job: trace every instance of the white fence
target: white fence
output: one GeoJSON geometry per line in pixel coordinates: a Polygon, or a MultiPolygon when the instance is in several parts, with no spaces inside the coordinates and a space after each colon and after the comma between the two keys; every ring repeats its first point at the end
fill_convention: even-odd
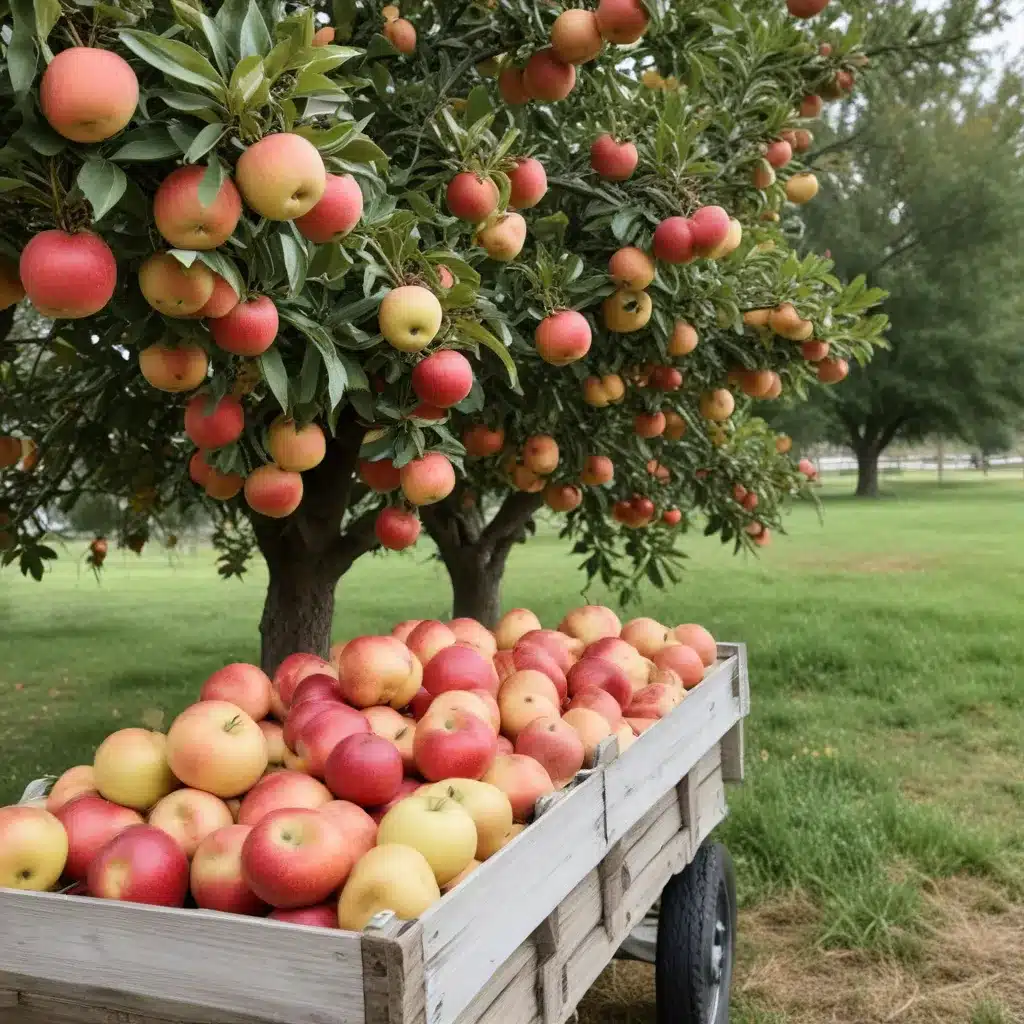
{"type": "MultiPolygon", "coordinates": [[[[908,455],[903,457],[893,456],[884,456],[879,459],[879,473],[897,473],[907,471],[927,471],[938,472],[940,463],[937,456],[908,455]]],[[[857,461],[852,452],[817,456],[814,460],[820,471],[846,472],[857,471],[857,461]]],[[[958,453],[944,455],[941,461],[942,470],[947,471],[978,469],[982,468],[978,455],[958,453]]],[[[1001,469],[1017,467],[1024,467],[1024,455],[1001,455],[991,457],[987,460],[989,469],[1001,469]]]]}

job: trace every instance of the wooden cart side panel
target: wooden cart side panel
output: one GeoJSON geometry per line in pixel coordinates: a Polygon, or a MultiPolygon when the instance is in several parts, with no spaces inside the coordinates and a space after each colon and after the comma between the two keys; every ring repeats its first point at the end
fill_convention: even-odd
{"type": "Polygon", "coordinates": [[[734,656],[710,671],[704,682],[690,693],[676,712],[642,735],[621,757],[606,768],[604,772],[608,839],[611,844],[621,839],[640,818],[694,768],[711,746],[715,746],[741,718],[739,697],[734,691],[734,683],[740,667],[738,657],[734,656]]]}
{"type": "Polygon", "coordinates": [[[360,936],[211,912],[179,910],[57,895],[0,890],[0,968],[0,988],[20,990],[32,995],[90,1003],[104,1008],[108,1020],[117,1011],[205,1024],[230,1024],[241,1020],[293,1024],[365,1024],[360,936]]]}
{"type": "MultiPolygon", "coordinates": [[[[524,994],[525,989],[532,991],[537,1000],[537,977],[539,957],[537,949],[533,942],[529,940],[518,948],[478,993],[471,1003],[457,1020],[458,1024],[510,1024],[509,1018],[503,1021],[496,1015],[503,1010],[502,1001],[509,991],[516,990],[517,994],[511,997],[512,1001],[529,1003],[529,996],[524,994]]],[[[514,1024],[521,1024],[513,1018],[514,1024]]],[[[524,1024],[531,1019],[524,1018],[524,1024]]]]}
{"type": "Polygon", "coordinates": [[[202,1011],[182,1010],[186,1015],[168,1016],[179,1013],[164,1002],[158,1012],[130,1012],[97,1003],[87,1003],[76,997],[62,998],[25,991],[0,990],[0,1020],[5,1024],[115,1024],[226,1024],[250,1024],[252,1018],[228,1017],[202,1011]]]}
{"type": "Polygon", "coordinates": [[[446,1024],[456,1020],[473,1000],[482,983],[490,977],[599,863],[607,851],[605,828],[604,772],[598,772],[566,795],[552,811],[542,817],[508,847],[489,860],[423,918],[427,1016],[427,1024],[446,1024]]]}

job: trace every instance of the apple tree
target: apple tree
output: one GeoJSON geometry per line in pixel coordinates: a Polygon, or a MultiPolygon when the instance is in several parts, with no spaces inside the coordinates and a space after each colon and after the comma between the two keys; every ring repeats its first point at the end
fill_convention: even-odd
{"type": "Polygon", "coordinates": [[[830,20],[828,48],[806,30],[825,0],[691,5],[615,0],[573,10],[524,1],[301,4],[251,0],[94,3],[15,0],[0,4],[0,526],[3,560],[40,579],[55,550],[47,540],[84,496],[111,495],[123,503],[122,535],[138,550],[166,514],[202,504],[215,519],[222,575],[239,575],[256,549],[269,566],[261,661],[270,670],[291,651],[327,652],[336,584],[358,557],[379,547],[408,548],[425,523],[453,579],[456,612],[493,620],[506,556],[544,502],[564,519],[590,576],[630,593],[640,580],[674,578],[678,536],[696,520],[736,546],[765,544],[803,478],[778,437],[749,412],[753,398],[803,399],[809,387],[837,382],[879,344],[886,319],[869,311],[882,297],[860,278],[844,286],[824,257],[796,257],[790,207],[813,198],[818,182],[799,164],[821,96],[848,93],[862,60],[859,23],[830,20]]]}

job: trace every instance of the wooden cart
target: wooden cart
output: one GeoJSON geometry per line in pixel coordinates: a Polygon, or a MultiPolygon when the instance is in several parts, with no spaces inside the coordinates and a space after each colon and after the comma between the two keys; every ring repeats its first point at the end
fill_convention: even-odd
{"type": "MultiPolygon", "coordinates": [[[[721,644],[717,663],[674,713],[646,732],[622,756],[606,761],[549,801],[535,823],[417,921],[405,923],[385,914],[362,933],[315,929],[255,918],[0,889],[0,1022],[6,1024],[559,1024],[569,1019],[593,982],[617,954],[641,955],[650,944],[648,913],[669,883],[703,853],[703,874],[708,874],[705,838],[726,813],[724,784],[743,775],[743,720],[750,704],[744,645],[721,644]]],[[[721,911],[687,904],[703,891],[688,884],[676,897],[676,911],[712,914],[720,977],[719,1007],[707,1021],[726,1021],[732,934],[722,937],[721,911]]],[[[659,987],[691,983],[665,975],[689,952],[674,948],[659,965],[659,987]]],[[[664,1020],[701,1019],[674,1009],[664,1020]]],[[[685,922],[675,921],[669,930],[676,939],[685,922]]],[[[701,937],[684,935],[691,946],[701,937]]]]}

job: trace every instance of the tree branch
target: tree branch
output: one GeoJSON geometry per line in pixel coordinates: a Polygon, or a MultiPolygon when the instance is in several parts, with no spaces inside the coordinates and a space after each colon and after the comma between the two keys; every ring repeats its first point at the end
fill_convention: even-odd
{"type": "Polygon", "coordinates": [[[898,417],[885,427],[880,436],[877,443],[879,452],[884,451],[891,444],[899,430],[906,424],[911,417],[911,413],[907,413],[898,417]]]}
{"type": "Polygon", "coordinates": [[[515,491],[506,497],[501,507],[481,535],[481,543],[491,550],[503,541],[511,541],[543,504],[542,493],[531,493],[515,491]]]}
{"type": "Polygon", "coordinates": [[[352,522],[334,544],[327,557],[328,564],[336,570],[339,577],[345,573],[358,558],[379,546],[375,531],[375,526],[378,513],[378,509],[371,509],[352,522]]]}
{"type": "Polygon", "coordinates": [[[970,39],[973,34],[967,31],[950,36],[914,44],[910,43],[898,43],[877,47],[866,52],[869,57],[877,56],[889,53],[900,53],[921,51],[949,45],[970,39]]]}

